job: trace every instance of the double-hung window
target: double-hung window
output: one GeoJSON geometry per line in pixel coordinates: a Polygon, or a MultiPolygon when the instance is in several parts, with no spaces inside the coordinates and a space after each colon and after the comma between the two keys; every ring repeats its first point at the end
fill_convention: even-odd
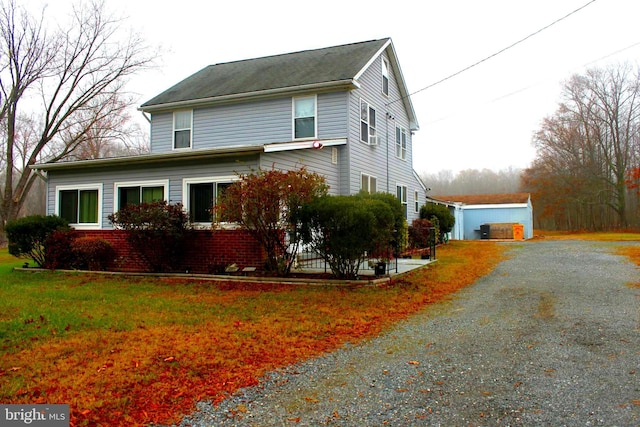
{"type": "Polygon", "coordinates": [[[420,209],[419,191],[415,191],[414,194],[414,198],[415,210],[414,208],[415,213],[419,213],[420,209]]]}
{"type": "Polygon", "coordinates": [[[388,61],[384,58],[382,58],[382,92],[383,94],[388,96],[389,94],[389,65],[388,61]]]}
{"type": "Polygon", "coordinates": [[[317,122],[316,118],[317,114],[316,103],[316,95],[311,96],[299,97],[293,98],[293,121],[294,139],[311,138],[316,138],[317,122]]]}
{"type": "Polygon", "coordinates": [[[360,133],[361,141],[367,144],[372,145],[377,145],[376,122],[376,112],[373,107],[363,100],[361,100],[360,114],[361,118],[361,129],[360,133]]]}
{"type": "Polygon", "coordinates": [[[402,185],[397,185],[397,197],[400,201],[403,207],[405,218],[406,220],[408,215],[408,210],[407,187],[402,185]]]}
{"type": "MultiPolygon", "coordinates": [[[[185,201],[185,207],[189,213],[190,221],[194,223],[203,224],[210,224],[213,219],[213,209],[217,200],[232,183],[235,178],[227,177],[222,178],[218,177],[212,178],[201,178],[187,179],[183,180],[183,193],[185,201]]],[[[224,220],[222,222],[232,222],[224,220]]]]}
{"type": "Polygon", "coordinates": [[[187,110],[185,111],[178,111],[173,113],[173,145],[174,149],[187,149],[192,147],[192,110],[187,110]]]}
{"type": "Polygon", "coordinates": [[[407,151],[407,133],[405,129],[397,126],[396,129],[396,157],[400,159],[405,160],[407,151]]]}
{"type": "Polygon", "coordinates": [[[363,173],[361,176],[361,190],[371,194],[375,193],[377,190],[377,179],[374,177],[363,173]]]}
{"type": "Polygon", "coordinates": [[[101,209],[102,187],[101,183],[96,185],[68,186],[60,186],[56,188],[57,204],[57,215],[67,220],[69,224],[76,226],[99,227],[101,220],[101,209]]]}
{"type": "Polygon", "coordinates": [[[168,183],[165,179],[164,181],[149,181],[145,182],[117,183],[115,185],[116,203],[117,211],[128,205],[135,205],[143,203],[151,203],[153,202],[167,200],[168,183]]]}

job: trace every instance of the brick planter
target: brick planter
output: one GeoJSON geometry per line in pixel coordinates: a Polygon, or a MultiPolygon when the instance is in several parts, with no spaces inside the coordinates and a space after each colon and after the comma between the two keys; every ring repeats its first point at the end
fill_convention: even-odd
{"type": "MultiPolygon", "coordinates": [[[[225,267],[231,264],[236,264],[239,268],[252,267],[260,270],[264,263],[265,256],[262,248],[248,232],[241,230],[196,230],[185,246],[185,252],[179,259],[175,260],[173,271],[206,274],[219,274],[224,272],[225,267]]],[[[116,257],[109,267],[109,270],[127,272],[145,272],[149,270],[142,259],[135,253],[126,240],[126,232],[119,230],[77,230],[78,235],[83,236],[101,238],[110,242],[116,251],[116,257]]]]}

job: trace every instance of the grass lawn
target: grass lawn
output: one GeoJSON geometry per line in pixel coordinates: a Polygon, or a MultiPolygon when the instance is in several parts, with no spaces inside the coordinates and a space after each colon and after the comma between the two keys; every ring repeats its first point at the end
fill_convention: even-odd
{"type": "Polygon", "coordinates": [[[11,269],[24,263],[0,251],[0,403],[67,403],[71,405],[72,425],[141,425],[178,422],[182,416],[194,410],[197,400],[219,401],[239,388],[257,383],[266,372],[373,336],[428,304],[445,298],[489,272],[504,258],[503,251],[509,246],[486,242],[465,242],[455,241],[438,250],[439,261],[428,268],[415,271],[383,287],[373,288],[317,287],[102,276],[48,272],[15,272],[11,269]]]}

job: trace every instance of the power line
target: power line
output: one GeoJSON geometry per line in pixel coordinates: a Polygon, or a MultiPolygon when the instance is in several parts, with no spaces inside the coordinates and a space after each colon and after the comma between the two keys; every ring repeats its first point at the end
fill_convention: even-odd
{"type": "MultiPolygon", "coordinates": [[[[477,109],[481,105],[488,105],[502,100],[526,91],[538,86],[551,78],[550,75],[549,77],[527,85],[506,94],[501,95],[495,98],[485,102],[476,104],[477,105],[467,108],[471,110],[477,109]]],[[[584,64],[573,68],[572,70],[577,70],[611,57],[638,46],[640,46],[640,41],[628,46],[611,52],[596,59],[591,60],[584,64]]],[[[427,122],[427,125],[447,120],[456,115],[452,113],[427,122]]]]}
{"type": "Polygon", "coordinates": [[[571,12],[521,39],[502,49],[448,76],[425,87],[407,95],[399,98],[389,103],[388,105],[392,104],[403,99],[414,95],[444,82],[485,62],[510,49],[547,29],[573,15],[595,2],[597,0],[592,0],[571,12]]]}

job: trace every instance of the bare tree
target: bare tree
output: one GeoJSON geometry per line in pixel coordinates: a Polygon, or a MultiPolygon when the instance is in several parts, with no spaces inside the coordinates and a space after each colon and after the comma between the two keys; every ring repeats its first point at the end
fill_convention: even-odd
{"type": "Polygon", "coordinates": [[[56,161],[71,157],[99,128],[100,139],[107,139],[110,131],[116,138],[119,133],[117,119],[114,129],[99,125],[113,122],[111,117],[120,116],[131,101],[123,89],[128,77],[151,64],[152,57],[145,53],[147,48],[140,37],[121,28],[122,20],[107,14],[103,3],[95,2],[74,6],[67,26],[49,30],[44,27],[46,9],[36,18],[13,0],[7,0],[0,5],[0,118],[5,136],[3,140],[3,184],[0,193],[0,227],[17,216],[38,175],[28,167],[39,161],[56,161]],[[29,121],[35,130],[28,139],[19,139],[22,111],[32,111],[29,121]]]}
{"type": "Polygon", "coordinates": [[[626,182],[629,170],[635,165],[640,144],[640,72],[625,64],[602,69],[590,69],[583,75],[575,75],[568,80],[563,91],[564,101],[553,116],[546,118],[533,139],[538,153],[532,170],[528,170],[526,180],[541,199],[561,203],[557,198],[545,193],[554,192],[563,194],[565,198],[564,210],[573,214],[563,220],[566,228],[605,228],[629,226],[628,190],[626,182]]]}

